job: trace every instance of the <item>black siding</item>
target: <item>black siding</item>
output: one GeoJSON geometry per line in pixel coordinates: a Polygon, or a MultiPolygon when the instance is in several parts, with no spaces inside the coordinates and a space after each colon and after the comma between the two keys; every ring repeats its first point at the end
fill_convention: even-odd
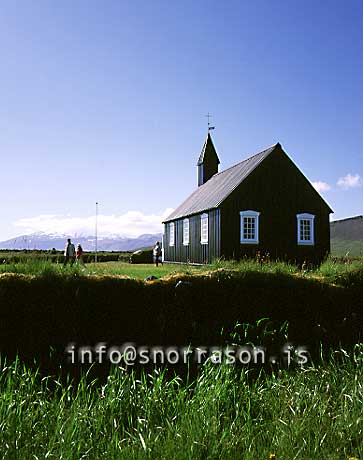
{"type": "Polygon", "coordinates": [[[189,245],[183,246],[183,219],[173,220],[175,227],[175,239],[174,246],[169,246],[169,235],[170,223],[164,224],[164,236],[163,240],[164,248],[164,262],[189,263],[199,264],[210,263],[220,256],[220,211],[218,209],[207,212],[209,217],[208,221],[209,227],[208,244],[201,244],[201,214],[194,215],[189,217],[189,230],[190,234],[189,241],[189,245]]]}
{"type": "Polygon", "coordinates": [[[245,256],[250,257],[255,257],[257,252],[264,254],[269,254],[272,259],[288,260],[294,262],[301,263],[305,261],[315,263],[321,262],[330,251],[330,232],[329,217],[330,211],[315,190],[290,159],[280,149],[272,153],[221,205],[221,255],[227,258],[239,259],[245,256]],[[259,245],[244,245],[240,243],[240,213],[244,210],[260,211],[259,224],[259,245]],[[315,246],[298,246],[297,241],[297,222],[296,215],[302,213],[310,213],[315,215],[314,229],[315,233],[315,246]]]}

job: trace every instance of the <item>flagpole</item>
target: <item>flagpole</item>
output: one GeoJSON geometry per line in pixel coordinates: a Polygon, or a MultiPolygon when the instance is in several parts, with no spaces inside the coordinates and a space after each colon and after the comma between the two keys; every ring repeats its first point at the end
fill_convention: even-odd
{"type": "Polygon", "coordinates": [[[95,263],[97,263],[97,259],[98,245],[98,202],[96,202],[96,207],[95,224],[95,263]]]}

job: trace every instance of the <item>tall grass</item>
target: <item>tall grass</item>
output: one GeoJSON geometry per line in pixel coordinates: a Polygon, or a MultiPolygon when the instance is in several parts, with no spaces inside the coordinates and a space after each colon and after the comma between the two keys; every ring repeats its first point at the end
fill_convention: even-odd
{"type": "Polygon", "coordinates": [[[256,271],[265,273],[292,274],[300,272],[300,269],[295,265],[284,262],[276,261],[260,261],[253,259],[243,259],[239,261],[231,260],[217,260],[213,262],[210,266],[211,269],[222,269],[233,270],[243,272],[249,272],[256,271]]]}
{"type": "Polygon", "coordinates": [[[328,258],[321,266],[316,269],[316,273],[327,278],[332,278],[359,270],[363,270],[363,259],[356,259],[352,260],[346,259],[340,259],[328,258]]]}
{"type": "Polygon", "coordinates": [[[250,259],[246,259],[239,261],[229,260],[231,261],[217,260],[210,267],[213,269],[220,269],[233,270],[241,272],[258,272],[275,274],[296,275],[306,277],[320,277],[325,279],[328,281],[334,281],[337,277],[356,272],[358,270],[363,270],[363,259],[355,259],[351,260],[347,259],[341,259],[329,258],[317,267],[313,267],[305,266],[299,267],[293,264],[277,261],[261,261],[250,259]]]}
{"type": "Polygon", "coordinates": [[[79,265],[75,265],[71,266],[69,265],[63,266],[63,264],[53,263],[50,261],[45,260],[29,259],[25,259],[19,262],[7,264],[0,264],[0,273],[13,273],[29,275],[40,276],[68,274],[77,274],[86,273],[86,269],[79,265]]]}
{"type": "Polygon", "coordinates": [[[47,260],[25,259],[19,262],[7,264],[0,264],[0,273],[13,273],[37,276],[48,276],[52,275],[56,276],[69,275],[101,275],[124,276],[142,279],[151,276],[162,277],[174,273],[190,273],[195,272],[198,268],[185,265],[175,265],[167,264],[156,267],[151,264],[131,264],[123,262],[111,262],[91,263],[83,265],[76,264],[63,266],[63,263],[53,263],[47,260]]]}
{"type": "Polygon", "coordinates": [[[0,379],[0,451],[2,459],[92,459],[96,458],[119,459],[241,459],[245,460],[268,459],[272,453],[279,459],[336,460],[353,456],[359,458],[363,455],[363,420],[362,416],[363,386],[362,345],[350,354],[342,351],[332,356],[319,367],[312,366],[295,371],[285,370],[251,379],[248,370],[239,371],[226,365],[206,364],[194,384],[183,382],[180,378],[166,379],[164,372],[155,370],[152,374],[138,376],[116,367],[109,376],[106,384],[102,386],[95,381],[88,383],[84,377],[78,384],[63,383],[51,378],[43,378],[16,361],[10,365],[2,364],[0,379]]]}
{"type": "Polygon", "coordinates": [[[97,264],[91,263],[84,265],[68,265],[64,267],[62,263],[53,263],[49,261],[29,258],[16,263],[0,264],[0,273],[17,273],[37,276],[58,275],[104,275],[127,276],[133,278],[143,279],[149,276],[162,277],[174,273],[191,274],[214,270],[229,270],[246,273],[251,272],[292,275],[306,277],[320,277],[330,282],[341,276],[363,270],[363,259],[349,260],[329,258],[319,267],[300,267],[288,263],[276,261],[261,261],[250,259],[246,259],[239,261],[231,261],[217,260],[209,265],[201,266],[166,264],[156,267],[151,264],[131,264],[123,262],[103,262],[97,264]]]}

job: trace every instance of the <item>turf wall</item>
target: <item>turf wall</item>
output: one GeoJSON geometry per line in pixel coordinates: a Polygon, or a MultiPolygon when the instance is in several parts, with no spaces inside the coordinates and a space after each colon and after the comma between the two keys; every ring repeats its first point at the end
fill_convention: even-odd
{"type": "Polygon", "coordinates": [[[27,360],[35,359],[42,363],[48,363],[51,349],[62,362],[65,347],[71,342],[77,345],[92,345],[101,342],[116,346],[128,341],[141,345],[215,345],[224,343],[236,323],[255,323],[259,318],[268,317],[277,325],[289,321],[289,339],[299,344],[313,346],[321,341],[327,346],[352,344],[362,339],[363,311],[363,277],[361,271],[341,277],[334,284],[282,274],[269,274],[257,272],[238,273],[221,270],[211,274],[194,276],[182,275],[148,282],[112,277],[53,276],[37,277],[13,274],[0,274],[0,353],[9,357],[17,353],[27,360]]]}

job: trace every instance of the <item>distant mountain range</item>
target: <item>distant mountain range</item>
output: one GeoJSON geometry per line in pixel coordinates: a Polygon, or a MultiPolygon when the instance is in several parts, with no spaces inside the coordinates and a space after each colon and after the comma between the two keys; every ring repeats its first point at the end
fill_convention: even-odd
{"type": "MultiPolygon", "coordinates": [[[[48,250],[54,248],[57,250],[63,250],[66,244],[67,236],[61,235],[51,235],[40,233],[19,236],[0,243],[0,249],[37,249],[48,250]]],[[[97,246],[99,251],[133,251],[142,248],[152,247],[156,241],[161,241],[162,234],[143,234],[136,238],[131,238],[119,236],[99,237],[97,246]]],[[[81,236],[72,238],[72,241],[75,245],[80,243],[85,251],[95,251],[95,236],[81,236]]]]}
{"type": "MultiPolygon", "coordinates": [[[[332,255],[338,255],[363,256],[363,215],[350,218],[344,219],[331,222],[331,239],[332,255]]],[[[67,236],[63,235],[54,235],[39,233],[24,235],[6,241],[0,242],[0,249],[39,249],[48,250],[54,248],[58,250],[63,250],[66,242],[67,236]]],[[[162,234],[143,234],[136,238],[123,237],[118,235],[106,237],[98,238],[98,250],[103,251],[133,251],[142,248],[150,247],[154,245],[156,241],[161,241],[162,234]]],[[[95,240],[94,236],[79,236],[71,239],[76,244],[80,243],[85,251],[94,251],[95,247],[95,240]]]]}
{"type": "Polygon", "coordinates": [[[332,254],[335,255],[363,256],[363,216],[355,216],[357,217],[348,218],[331,222],[330,226],[331,228],[331,240],[332,254]]]}

